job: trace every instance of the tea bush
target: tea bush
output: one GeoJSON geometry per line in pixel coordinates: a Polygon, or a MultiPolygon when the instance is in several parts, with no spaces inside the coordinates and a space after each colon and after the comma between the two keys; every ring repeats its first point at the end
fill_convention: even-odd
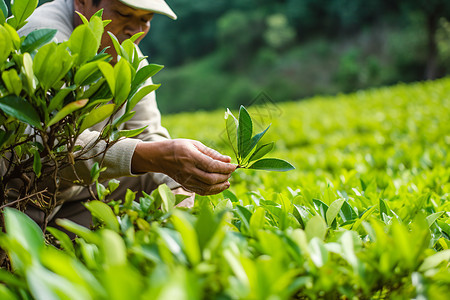
{"type": "MultiPolygon", "coordinates": [[[[112,201],[108,205],[94,200],[86,204],[97,220],[97,227],[89,230],[62,219],[59,224],[79,236],[73,245],[63,232],[51,228],[45,238],[35,224],[17,211],[10,209],[5,212],[6,232],[0,239],[1,246],[7,250],[14,268],[12,274],[2,270],[0,277],[7,285],[1,288],[2,296],[12,298],[123,299],[127,298],[158,299],[374,299],[445,299],[450,291],[449,262],[450,258],[449,169],[448,152],[450,141],[448,122],[450,79],[440,81],[398,86],[331,98],[318,98],[272,107],[272,124],[267,139],[278,140],[275,156],[288,158],[296,167],[296,171],[282,173],[240,170],[233,174],[231,190],[215,196],[198,197],[193,211],[173,207],[177,201],[167,187],[161,186],[151,195],[146,195],[137,202],[131,190],[123,201],[112,201]]],[[[223,139],[223,112],[176,115],[164,118],[173,135],[200,139],[230,154],[223,139]]],[[[264,115],[260,106],[249,109],[251,116],[264,115]]]]}

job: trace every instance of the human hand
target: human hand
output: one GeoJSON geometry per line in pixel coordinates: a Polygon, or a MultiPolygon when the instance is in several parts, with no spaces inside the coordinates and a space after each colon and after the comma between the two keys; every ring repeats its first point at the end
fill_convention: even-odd
{"type": "Polygon", "coordinates": [[[231,158],[223,155],[197,141],[184,139],[176,139],[154,142],[142,142],[137,145],[132,160],[132,170],[134,173],[145,172],[158,172],[166,174],[178,182],[187,190],[203,195],[217,194],[228,188],[230,184],[228,181],[232,172],[236,169],[236,165],[230,163],[231,158]]]}

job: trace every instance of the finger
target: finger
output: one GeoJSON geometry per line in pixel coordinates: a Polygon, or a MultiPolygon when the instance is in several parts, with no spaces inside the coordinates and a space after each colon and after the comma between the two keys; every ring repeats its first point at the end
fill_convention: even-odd
{"type": "Polygon", "coordinates": [[[211,185],[222,183],[228,180],[231,176],[231,174],[213,173],[206,172],[200,169],[195,169],[192,175],[198,180],[206,184],[211,185]]]}
{"type": "Polygon", "coordinates": [[[192,178],[190,182],[186,184],[185,188],[203,196],[207,195],[211,195],[219,193],[229,188],[231,184],[227,181],[217,184],[212,185],[208,185],[194,178],[192,178]]]}
{"type": "Polygon", "coordinates": [[[197,159],[194,165],[198,168],[204,171],[209,173],[213,173],[230,174],[235,171],[236,167],[236,165],[231,164],[216,160],[202,153],[201,152],[197,159]]]}
{"type": "Polygon", "coordinates": [[[197,149],[204,154],[212,158],[213,159],[221,161],[226,163],[230,163],[231,161],[231,157],[224,155],[221,154],[217,151],[213,149],[206,146],[199,142],[199,144],[196,144],[197,149]]]}

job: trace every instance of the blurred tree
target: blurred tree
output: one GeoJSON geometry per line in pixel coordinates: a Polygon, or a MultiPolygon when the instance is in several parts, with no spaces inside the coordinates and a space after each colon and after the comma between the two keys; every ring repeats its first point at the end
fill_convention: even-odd
{"type": "Polygon", "coordinates": [[[404,11],[407,13],[414,12],[423,15],[427,32],[427,62],[424,76],[427,79],[434,79],[438,77],[438,48],[436,35],[439,27],[439,21],[441,18],[450,16],[450,1],[446,0],[400,0],[396,2],[400,11],[404,11]]]}

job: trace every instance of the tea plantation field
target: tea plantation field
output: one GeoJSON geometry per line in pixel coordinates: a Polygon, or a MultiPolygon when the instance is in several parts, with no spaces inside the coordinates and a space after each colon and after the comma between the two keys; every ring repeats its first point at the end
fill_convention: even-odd
{"type": "MultiPolygon", "coordinates": [[[[304,101],[279,104],[263,103],[248,108],[259,131],[265,125],[272,124],[264,139],[276,142],[276,148],[269,156],[285,159],[295,166],[296,170],[281,173],[238,169],[232,176],[230,190],[215,196],[197,197],[195,209],[189,211],[173,208],[175,200],[164,187],[136,202],[131,190],[124,202],[114,201],[108,206],[100,202],[90,202],[89,207],[98,220],[100,226],[94,230],[83,229],[67,221],[60,224],[79,235],[74,246],[62,232],[52,229],[46,238],[59,241],[62,250],[48,245],[37,227],[17,211],[9,210],[5,212],[7,234],[0,239],[1,245],[9,251],[15,265],[16,273],[1,272],[0,298],[79,299],[418,299],[447,299],[450,294],[450,99],[450,78],[439,81],[396,86],[332,97],[318,97],[304,101]]],[[[163,123],[175,138],[192,138],[231,156],[233,151],[227,147],[223,111],[164,116],[163,123]]]]}

